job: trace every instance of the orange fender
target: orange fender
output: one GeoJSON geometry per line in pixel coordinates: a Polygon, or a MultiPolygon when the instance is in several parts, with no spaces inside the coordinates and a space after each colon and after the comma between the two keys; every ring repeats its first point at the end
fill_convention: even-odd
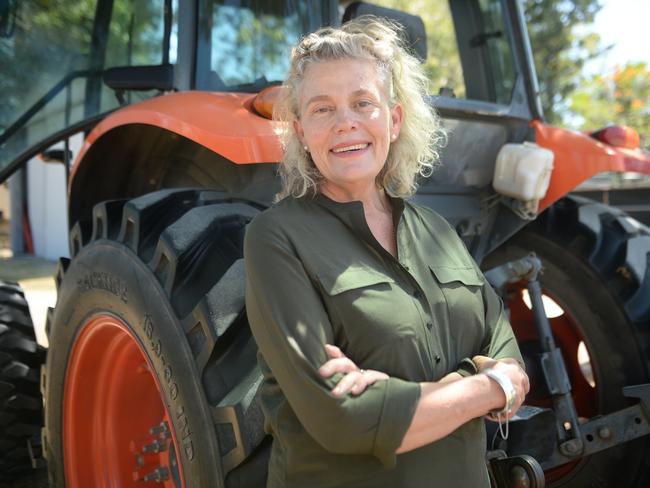
{"type": "Polygon", "coordinates": [[[553,170],[548,191],[545,197],[540,203],[539,210],[541,211],[570,192],[580,184],[599,173],[606,172],[618,172],[631,171],[650,174],[650,154],[638,149],[615,148],[594,139],[587,134],[549,126],[535,119],[531,124],[535,131],[537,145],[552,150],[555,156],[553,170]]]}
{"type": "Polygon", "coordinates": [[[255,94],[186,91],[157,97],[119,109],[105,118],[91,131],[73,165],[70,178],[72,179],[85,154],[93,143],[106,133],[116,127],[133,124],[145,124],[159,127],[183,136],[221,155],[236,164],[270,163],[281,161],[282,149],[278,138],[274,132],[272,122],[254,113],[250,106],[255,94]]]}

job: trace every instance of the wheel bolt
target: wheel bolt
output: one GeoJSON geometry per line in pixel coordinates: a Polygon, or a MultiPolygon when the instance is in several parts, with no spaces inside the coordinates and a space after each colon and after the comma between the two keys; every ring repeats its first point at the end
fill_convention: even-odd
{"type": "Polygon", "coordinates": [[[560,445],[560,449],[563,454],[567,456],[572,457],[577,455],[581,453],[583,448],[582,443],[579,439],[572,439],[565,442],[560,445]]]}
{"type": "Polygon", "coordinates": [[[610,428],[606,426],[605,426],[598,428],[598,436],[602,439],[606,440],[611,438],[612,437],[612,433],[610,428]]]}
{"type": "Polygon", "coordinates": [[[153,481],[159,483],[163,482],[169,479],[169,471],[167,467],[162,466],[153,470],[153,471],[144,476],[143,481],[148,482],[153,481]]]}
{"type": "Polygon", "coordinates": [[[145,453],[158,453],[162,451],[166,450],[166,444],[155,439],[152,443],[144,445],[142,448],[142,452],[145,453]]]}
{"type": "Polygon", "coordinates": [[[159,424],[159,425],[155,426],[150,429],[150,433],[151,435],[162,434],[169,432],[169,428],[166,422],[164,421],[159,424]]]}
{"type": "Polygon", "coordinates": [[[144,466],[144,458],[141,454],[137,454],[136,457],[136,462],[138,467],[140,468],[144,466]]]}

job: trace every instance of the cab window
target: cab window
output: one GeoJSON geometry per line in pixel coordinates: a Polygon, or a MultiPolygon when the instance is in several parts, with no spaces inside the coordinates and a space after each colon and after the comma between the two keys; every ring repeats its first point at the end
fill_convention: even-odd
{"type": "Polygon", "coordinates": [[[425,26],[427,41],[427,57],[424,61],[424,67],[430,79],[432,94],[442,96],[477,100],[507,105],[511,100],[516,74],[508,32],[504,19],[506,15],[501,0],[424,0],[417,2],[406,0],[374,0],[372,4],[403,11],[421,18],[425,26]]]}

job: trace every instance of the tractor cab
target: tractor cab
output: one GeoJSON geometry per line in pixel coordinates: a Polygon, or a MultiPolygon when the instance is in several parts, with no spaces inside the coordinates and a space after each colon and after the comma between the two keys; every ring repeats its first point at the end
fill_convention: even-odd
{"type": "Polygon", "coordinates": [[[500,1],[435,1],[426,12],[395,10],[397,2],[385,0],[374,5],[363,2],[280,1],[260,2],[249,0],[226,2],[214,0],[182,2],[167,0],[100,0],[82,3],[3,2],[0,12],[0,61],[5,68],[1,77],[3,100],[0,110],[0,179],[4,179],[29,158],[44,151],[54,142],[81,131],[86,133],[109,113],[121,107],[169,92],[196,90],[213,92],[254,93],[282,81],[287,69],[289,49],[304,35],[324,25],[337,25],[350,18],[368,13],[387,16],[405,25],[407,34],[414,33],[409,42],[425,64],[440,111],[476,113],[528,120],[539,116],[527,44],[518,41],[525,35],[518,6],[500,1]]]}

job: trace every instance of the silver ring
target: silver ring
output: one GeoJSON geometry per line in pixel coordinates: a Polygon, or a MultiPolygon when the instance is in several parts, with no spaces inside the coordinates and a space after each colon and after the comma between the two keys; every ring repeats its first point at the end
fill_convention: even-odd
{"type": "Polygon", "coordinates": [[[359,370],[358,372],[363,375],[365,372],[365,370],[363,369],[359,369],[359,370]]]}

